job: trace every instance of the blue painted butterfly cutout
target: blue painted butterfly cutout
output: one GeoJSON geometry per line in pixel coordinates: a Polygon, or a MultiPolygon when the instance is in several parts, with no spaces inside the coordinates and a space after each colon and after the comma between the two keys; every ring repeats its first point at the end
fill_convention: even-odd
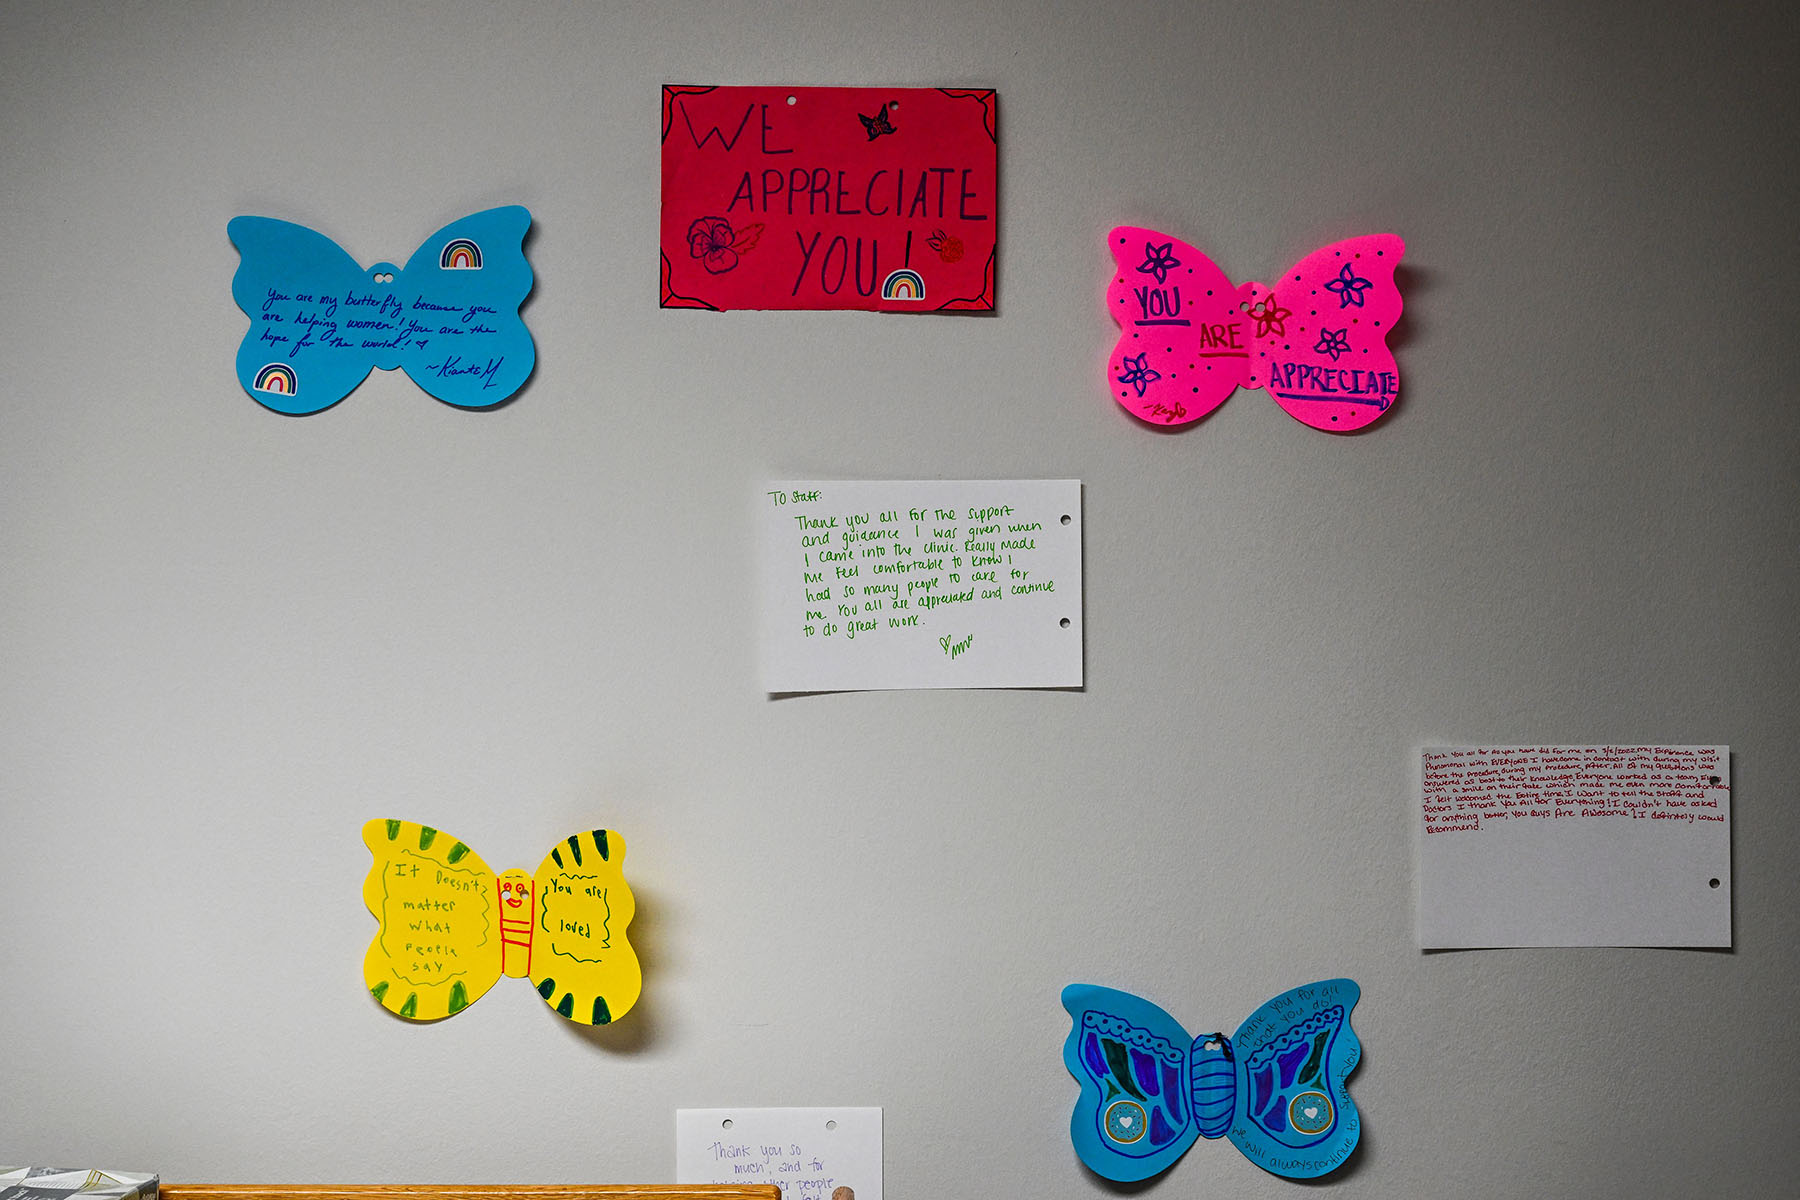
{"type": "Polygon", "coordinates": [[[1061,998],[1074,1023],[1064,1047],[1064,1063],[1081,1087],[1071,1121],[1072,1144],[1084,1164],[1103,1177],[1124,1183],[1144,1180],[1169,1168],[1199,1138],[1228,1137],[1253,1164],[1291,1179],[1324,1175],[1344,1163],[1359,1140],[1361,1120],[1344,1084],[1360,1057],[1360,1042],[1348,1020],[1361,991],[1351,979],[1334,979],[1295,988],[1264,1003],[1229,1038],[1218,1032],[1191,1039],[1167,1011],[1133,994],[1081,983],[1065,987],[1061,998]]]}
{"type": "Polygon", "coordinates": [[[232,287],[233,297],[252,322],[235,360],[239,381],[252,398],[277,412],[308,415],[336,404],[358,386],[373,368],[402,369],[424,390],[450,405],[471,409],[492,407],[511,397],[533,372],[536,348],[518,310],[533,286],[533,273],[522,246],[532,218],[524,207],[510,206],[480,212],[449,224],[424,241],[401,269],[386,261],[365,269],[327,237],[298,224],[264,217],[238,216],[228,223],[228,234],[242,256],[232,287]]]}

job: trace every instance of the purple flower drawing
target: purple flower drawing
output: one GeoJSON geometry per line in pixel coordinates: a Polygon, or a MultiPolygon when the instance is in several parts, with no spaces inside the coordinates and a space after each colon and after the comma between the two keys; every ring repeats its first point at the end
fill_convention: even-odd
{"type": "Polygon", "coordinates": [[[738,264],[738,253],[734,245],[735,234],[730,222],[721,217],[710,216],[697,219],[689,226],[688,235],[691,257],[703,259],[703,265],[709,273],[720,274],[731,270],[738,264]]]}

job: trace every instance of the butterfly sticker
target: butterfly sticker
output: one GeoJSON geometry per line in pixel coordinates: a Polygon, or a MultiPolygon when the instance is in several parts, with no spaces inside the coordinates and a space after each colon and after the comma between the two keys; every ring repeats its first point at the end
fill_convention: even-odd
{"type": "Polygon", "coordinates": [[[483,211],[449,224],[428,238],[401,268],[384,262],[365,269],[326,236],[293,222],[243,215],[228,222],[228,235],[242,256],[232,284],[233,298],[251,321],[235,361],[239,381],[252,398],[276,412],[298,415],[318,412],[340,402],[375,368],[404,370],[420,387],[443,402],[465,409],[491,408],[511,397],[533,372],[536,348],[518,310],[532,289],[534,275],[522,249],[531,218],[525,207],[511,206],[483,211]]]}
{"type": "Polygon", "coordinates": [[[1340,241],[1305,256],[1272,287],[1254,281],[1235,287],[1219,267],[1188,243],[1153,230],[1122,226],[1111,230],[1108,242],[1118,266],[1107,291],[1107,308],[1123,329],[1108,364],[1109,387],[1114,398],[1136,417],[1161,425],[1186,424],[1207,415],[1239,387],[1264,388],[1288,414],[1311,427],[1348,433],[1371,424],[1390,409],[1399,395],[1398,369],[1386,341],[1403,309],[1394,274],[1405,247],[1398,235],[1376,234],[1340,241]]]}
{"type": "Polygon", "coordinates": [[[624,1015],[639,998],[642,972],[625,932],[634,914],[634,899],[622,873],[625,842],[615,831],[595,830],[569,837],[551,850],[532,876],[514,868],[497,874],[467,845],[437,830],[410,822],[378,819],[364,824],[361,837],[375,859],[363,886],[363,899],[380,926],[364,958],[364,977],[371,994],[385,1009],[409,1020],[429,1021],[451,1016],[477,1001],[504,975],[529,978],[548,1005],[565,1018],[583,1024],[604,1025],[624,1015]]]}
{"type": "Polygon", "coordinates": [[[870,142],[881,136],[898,132],[891,122],[888,106],[884,105],[878,108],[876,113],[869,115],[857,114],[870,142]]]}
{"type": "Polygon", "coordinates": [[[1168,1169],[1199,1138],[1228,1137],[1250,1161],[1272,1173],[1292,1178],[1314,1178],[1342,1165],[1358,1142],[1361,1122],[1344,1084],[1360,1058],[1360,1043],[1348,1020],[1361,992],[1351,979],[1333,979],[1295,988],[1264,1003],[1229,1038],[1218,1032],[1191,1039],[1169,1013],[1136,995],[1094,985],[1066,986],[1060,999],[1074,1021],[1062,1057],[1081,1089],[1071,1120],[1072,1145],[1085,1165],[1107,1179],[1132,1183],[1168,1169]]]}

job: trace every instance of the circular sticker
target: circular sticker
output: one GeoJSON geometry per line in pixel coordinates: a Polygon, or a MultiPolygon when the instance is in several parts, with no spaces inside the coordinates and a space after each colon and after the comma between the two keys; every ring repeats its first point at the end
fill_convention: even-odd
{"type": "Polygon", "coordinates": [[[1325,1132],[1332,1126],[1334,1118],[1333,1107],[1328,1096],[1321,1091],[1308,1091],[1297,1094],[1290,1102],[1288,1110],[1289,1124],[1298,1132],[1305,1135],[1317,1135],[1325,1132]]]}
{"type": "Polygon", "coordinates": [[[1122,1144],[1130,1144],[1142,1139],[1146,1131],[1146,1116],[1144,1108],[1133,1100],[1121,1099],[1109,1106],[1105,1112],[1104,1127],[1109,1139],[1122,1144]]]}

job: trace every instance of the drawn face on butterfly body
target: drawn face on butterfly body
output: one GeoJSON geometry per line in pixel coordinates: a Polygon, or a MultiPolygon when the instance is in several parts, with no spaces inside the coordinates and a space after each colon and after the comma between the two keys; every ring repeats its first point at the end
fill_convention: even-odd
{"type": "Polygon", "coordinates": [[[625,846],[618,834],[601,829],[570,837],[553,848],[533,875],[514,868],[496,875],[468,845],[428,827],[397,820],[373,820],[363,827],[363,840],[375,858],[363,888],[364,901],[380,926],[363,959],[365,980],[374,998],[386,1009],[410,1020],[434,1020],[453,1015],[480,998],[502,975],[529,978],[545,1001],[564,1017],[586,1024],[605,1024],[628,1011],[640,995],[642,973],[625,934],[634,914],[634,901],[621,869],[625,846]]]}
{"type": "Polygon", "coordinates": [[[532,943],[532,879],[521,870],[513,868],[501,873],[497,881],[497,890],[502,950],[502,972],[508,976],[517,978],[529,975],[532,943]]]}

